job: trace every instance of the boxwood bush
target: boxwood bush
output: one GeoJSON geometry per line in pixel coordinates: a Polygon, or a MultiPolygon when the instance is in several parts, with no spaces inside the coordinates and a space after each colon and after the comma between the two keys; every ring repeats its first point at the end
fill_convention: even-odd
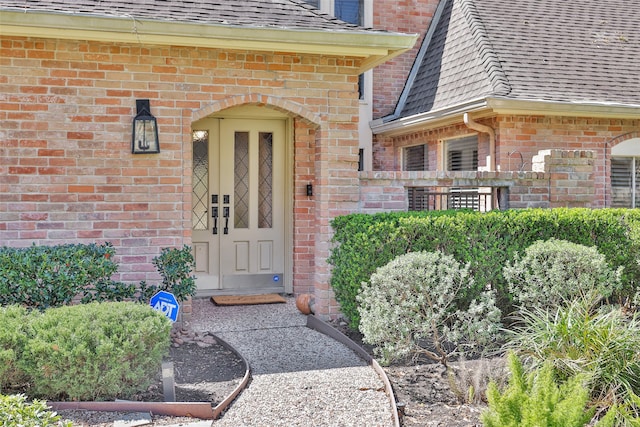
{"type": "MultiPolygon", "coordinates": [[[[171,321],[149,306],[130,302],[106,302],[52,308],[44,311],[22,311],[23,338],[15,343],[12,354],[14,365],[25,380],[22,385],[30,397],[71,400],[99,400],[129,397],[137,392],[145,390],[159,371],[162,359],[169,349],[171,321]]],[[[18,317],[19,309],[10,308],[0,311],[0,336],[12,335],[10,329],[16,322],[5,322],[18,317]]]]}
{"type": "Polygon", "coordinates": [[[497,305],[505,315],[513,311],[513,302],[501,269],[517,254],[524,254],[526,248],[538,240],[559,239],[583,245],[596,247],[613,270],[623,267],[621,286],[613,298],[625,298],[633,295],[640,280],[640,268],[636,260],[640,259],[640,211],[631,209],[563,209],[535,209],[499,211],[484,213],[466,211],[357,214],[338,217],[331,222],[334,230],[333,247],[328,261],[333,267],[330,282],[343,313],[353,327],[357,328],[359,321],[356,298],[362,282],[368,282],[374,271],[399,255],[409,252],[438,250],[453,256],[458,262],[469,265],[476,284],[462,297],[469,301],[478,297],[484,289],[491,288],[497,292],[497,305]]]}
{"type": "Polygon", "coordinates": [[[125,286],[111,281],[111,276],[117,272],[118,267],[114,260],[115,250],[110,243],[104,244],[68,244],[52,246],[32,246],[24,248],[0,247],[0,305],[19,304],[32,308],[43,310],[47,308],[69,304],[86,289],[91,288],[103,289],[106,293],[110,289],[114,299],[117,294],[124,293],[123,298],[133,291],[125,286]]]}
{"type": "Polygon", "coordinates": [[[142,282],[139,285],[115,281],[110,278],[118,271],[118,266],[114,259],[116,251],[110,243],[103,244],[67,244],[52,246],[35,246],[24,248],[0,247],[0,306],[15,304],[40,310],[69,304],[76,301],[87,303],[98,301],[113,301],[136,300],[147,303],[153,294],[161,290],[173,293],[179,301],[184,301],[196,292],[195,278],[191,273],[193,269],[193,257],[190,247],[186,245],[181,248],[162,248],[161,253],[152,260],[161,277],[161,282],[157,284],[142,282]]]}

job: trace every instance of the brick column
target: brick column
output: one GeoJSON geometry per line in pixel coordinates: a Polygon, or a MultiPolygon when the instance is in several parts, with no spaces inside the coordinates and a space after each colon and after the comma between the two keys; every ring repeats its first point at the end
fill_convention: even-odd
{"type": "Polygon", "coordinates": [[[594,203],[595,189],[595,177],[596,153],[588,150],[544,150],[532,159],[534,170],[543,169],[549,180],[549,207],[592,207],[594,203]]]}

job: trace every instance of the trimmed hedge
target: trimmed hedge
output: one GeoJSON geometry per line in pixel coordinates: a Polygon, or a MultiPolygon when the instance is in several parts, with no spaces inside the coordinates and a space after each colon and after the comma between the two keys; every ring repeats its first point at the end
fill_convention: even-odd
{"type": "Polygon", "coordinates": [[[57,307],[79,301],[83,303],[111,301],[137,300],[146,304],[157,291],[169,291],[181,302],[196,293],[195,277],[191,274],[194,261],[190,246],[185,245],[181,248],[162,248],[161,254],[153,258],[153,262],[162,279],[159,284],[148,284],[143,281],[138,285],[115,281],[110,278],[118,271],[118,264],[114,261],[115,250],[110,243],[102,244],[67,244],[51,246],[32,246],[24,248],[0,247],[0,306],[18,304],[33,309],[44,310],[50,307],[57,307]]]}
{"type": "Polygon", "coordinates": [[[118,267],[114,260],[115,251],[111,244],[68,244],[52,246],[38,246],[34,245],[24,248],[0,247],[0,305],[19,304],[42,310],[47,308],[68,304],[87,287],[103,289],[118,287],[110,279],[117,271],[118,267]]]}
{"type": "Polygon", "coordinates": [[[354,214],[335,218],[331,224],[334,230],[333,247],[328,261],[333,267],[330,283],[343,313],[355,329],[359,323],[356,299],[362,282],[368,282],[375,270],[401,254],[418,251],[441,251],[452,256],[462,264],[469,263],[476,285],[463,296],[470,301],[488,287],[497,291],[497,303],[504,316],[513,311],[512,301],[501,269],[513,259],[516,253],[523,254],[526,248],[538,240],[559,239],[597,248],[606,258],[612,269],[623,267],[622,288],[614,297],[623,298],[633,295],[640,280],[640,268],[637,261],[640,257],[640,210],[626,209],[561,209],[535,209],[500,211],[482,213],[467,211],[381,213],[372,215],[354,214]]]}
{"type": "Polygon", "coordinates": [[[107,302],[50,308],[43,312],[26,310],[20,307],[14,306],[0,308],[0,354],[5,351],[9,369],[3,373],[2,392],[15,390],[26,391],[30,397],[53,399],[84,400],[111,400],[115,398],[130,398],[133,394],[145,390],[160,370],[162,359],[167,353],[170,343],[171,322],[166,317],[149,306],[130,302],[107,302]],[[17,323],[23,325],[16,330],[17,323]]]}

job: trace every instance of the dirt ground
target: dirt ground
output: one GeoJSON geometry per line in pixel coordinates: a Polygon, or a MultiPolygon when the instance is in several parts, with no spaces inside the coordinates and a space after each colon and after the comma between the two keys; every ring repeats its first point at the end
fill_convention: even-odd
{"type": "MultiPolygon", "coordinates": [[[[393,388],[400,416],[401,425],[405,427],[481,427],[480,415],[487,407],[482,394],[491,378],[499,379],[499,384],[504,384],[507,377],[506,365],[502,358],[462,361],[451,363],[448,370],[441,364],[423,358],[415,361],[411,360],[396,362],[383,368],[393,388]]],[[[373,347],[364,343],[360,332],[351,330],[344,322],[336,321],[332,325],[375,357],[373,347]]]]}
{"type": "MultiPolygon", "coordinates": [[[[480,414],[487,406],[476,397],[474,403],[466,403],[470,385],[476,390],[486,387],[488,375],[504,375],[504,364],[497,360],[476,360],[451,364],[452,377],[442,365],[425,361],[397,363],[384,368],[393,387],[401,416],[401,424],[406,427],[473,427],[480,426],[480,414]]],[[[205,347],[195,343],[185,343],[172,348],[168,359],[174,363],[177,401],[211,401],[214,407],[239,384],[245,372],[243,360],[218,342],[205,347]]],[[[123,414],[79,411],[59,411],[62,416],[77,426],[110,427],[115,419],[122,418],[123,414]]],[[[163,401],[160,379],[145,392],[133,397],[134,400],[163,401]]],[[[372,348],[363,343],[359,333],[349,330],[344,323],[335,323],[334,326],[372,354],[372,348]]],[[[154,416],[153,425],[175,424],[190,420],[182,418],[154,416]]]]}
{"type": "MultiPolygon", "coordinates": [[[[168,357],[164,359],[173,363],[175,383],[175,400],[179,402],[210,402],[214,407],[230,394],[240,383],[244,376],[246,367],[242,358],[211,337],[206,343],[186,342],[176,346],[171,346],[168,357]]],[[[100,412],[77,410],[57,411],[64,419],[72,422],[74,426],[111,427],[115,420],[126,418],[126,414],[114,412],[100,412]]],[[[128,400],[157,402],[164,401],[163,389],[161,375],[159,371],[156,381],[144,392],[134,396],[130,396],[128,400]]],[[[191,418],[179,417],[153,416],[153,425],[161,425],[176,424],[195,420],[191,418]]]]}

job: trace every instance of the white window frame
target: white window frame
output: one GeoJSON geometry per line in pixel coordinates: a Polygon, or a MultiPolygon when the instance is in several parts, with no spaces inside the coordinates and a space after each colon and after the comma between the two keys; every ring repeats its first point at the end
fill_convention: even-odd
{"type": "MultiPolygon", "coordinates": [[[[640,138],[631,138],[618,144],[611,149],[611,160],[618,159],[631,159],[631,186],[630,190],[631,196],[631,203],[630,208],[636,208],[638,204],[637,196],[638,187],[637,178],[640,166],[640,138]]],[[[614,186],[613,185],[613,167],[610,167],[609,178],[611,192],[612,204],[613,205],[614,186]]],[[[619,208],[623,206],[615,206],[619,208]]]]}

